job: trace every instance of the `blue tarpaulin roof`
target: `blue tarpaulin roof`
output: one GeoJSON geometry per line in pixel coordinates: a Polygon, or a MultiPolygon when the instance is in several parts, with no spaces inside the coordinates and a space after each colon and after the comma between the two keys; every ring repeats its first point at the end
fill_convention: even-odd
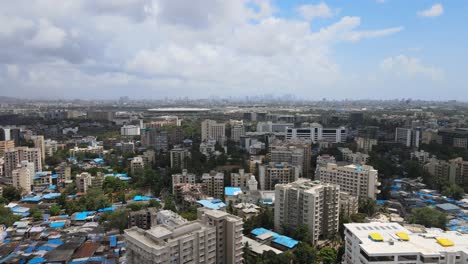
{"type": "Polygon", "coordinates": [[[86,219],[88,215],[86,212],[79,212],[81,213],[76,213],[74,217],[74,221],[75,220],[81,221],[86,220],[86,219]]]}
{"type": "Polygon", "coordinates": [[[218,210],[226,207],[226,204],[219,200],[219,199],[216,199],[212,200],[200,200],[196,202],[200,204],[203,206],[211,209],[218,210]]]}
{"type": "Polygon", "coordinates": [[[26,197],[21,200],[23,202],[38,202],[42,200],[42,198],[38,196],[34,196],[36,197],[26,197]]]}
{"type": "Polygon", "coordinates": [[[296,246],[299,242],[298,241],[286,236],[284,236],[270,230],[263,228],[256,228],[252,230],[251,233],[252,234],[256,236],[260,236],[261,235],[269,232],[272,233],[273,239],[274,237],[273,242],[286,247],[288,248],[292,248],[296,246]]]}
{"type": "Polygon", "coordinates": [[[50,193],[46,194],[42,197],[45,199],[54,199],[59,197],[62,195],[59,193],[50,193]]]}
{"type": "Polygon", "coordinates": [[[46,244],[61,245],[63,244],[63,241],[60,239],[53,239],[49,240],[46,244]]]}
{"type": "Polygon", "coordinates": [[[234,196],[239,194],[243,192],[242,191],[240,187],[225,187],[225,195],[230,196],[234,196]]]}
{"type": "Polygon", "coordinates": [[[65,226],[65,222],[63,221],[57,221],[59,222],[54,222],[50,223],[50,227],[53,228],[60,228],[65,226]]]}
{"type": "Polygon", "coordinates": [[[149,201],[150,199],[150,197],[137,195],[138,196],[136,196],[132,199],[135,201],[149,201]]]}
{"type": "Polygon", "coordinates": [[[110,245],[111,247],[115,247],[117,244],[117,238],[114,234],[113,236],[110,236],[110,245]]]}
{"type": "Polygon", "coordinates": [[[98,209],[98,212],[108,212],[113,211],[116,209],[112,207],[108,207],[106,208],[98,209]]]}
{"type": "Polygon", "coordinates": [[[28,264],[37,264],[42,263],[46,261],[46,259],[42,257],[37,257],[39,258],[34,258],[30,260],[29,260],[28,264]]]}

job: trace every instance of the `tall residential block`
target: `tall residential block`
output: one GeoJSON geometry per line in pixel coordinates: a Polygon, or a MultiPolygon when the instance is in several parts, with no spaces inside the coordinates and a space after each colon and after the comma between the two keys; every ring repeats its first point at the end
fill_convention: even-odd
{"type": "Polygon", "coordinates": [[[333,163],[329,163],[325,166],[318,166],[316,172],[315,177],[322,182],[327,183],[338,184],[341,190],[350,194],[350,195],[362,198],[367,198],[375,199],[380,190],[378,190],[378,186],[380,186],[380,182],[378,180],[378,171],[371,166],[365,165],[361,166],[355,165],[340,166],[333,163]]]}
{"type": "Polygon", "coordinates": [[[29,194],[31,191],[31,187],[34,175],[35,175],[34,164],[34,163],[26,161],[22,161],[18,166],[18,168],[12,171],[12,185],[17,188],[20,189],[22,194],[29,194]]]}
{"type": "Polygon", "coordinates": [[[396,128],[395,131],[395,142],[402,144],[407,147],[413,147],[418,148],[421,140],[420,131],[416,129],[406,128],[396,128]]]}
{"type": "Polygon", "coordinates": [[[177,146],[170,150],[170,165],[172,169],[178,169],[182,170],[187,168],[188,160],[190,156],[190,153],[188,149],[177,146]]]}
{"type": "Polygon", "coordinates": [[[137,263],[141,264],[160,263],[164,264],[179,263],[234,264],[242,263],[243,259],[242,228],[242,219],[221,211],[209,210],[204,210],[200,209],[198,213],[198,220],[190,222],[184,222],[174,225],[161,224],[154,226],[147,230],[134,227],[126,230],[124,235],[126,243],[127,256],[126,259],[128,263],[137,263]]]}
{"type": "Polygon", "coordinates": [[[209,173],[205,173],[202,175],[203,191],[208,196],[216,198],[220,198],[220,199],[224,197],[224,174],[219,172],[212,171],[209,173]]]}
{"type": "Polygon", "coordinates": [[[36,148],[20,147],[14,147],[16,148],[6,150],[4,156],[5,164],[4,168],[6,169],[4,173],[6,177],[12,177],[12,172],[22,161],[26,161],[34,163],[35,172],[42,171],[42,162],[41,153],[40,149],[36,148]]]}
{"type": "Polygon", "coordinates": [[[207,120],[209,119],[205,120],[201,123],[201,140],[205,142],[209,140],[214,140],[219,143],[223,145],[225,141],[226,138],[225,133],[225,124],[223,123],[219,123],[213,120],[207,120]]]}
{"type": "Polygon", "coordinates": [[[11,149],[15,147],[14,141],[9,140],[7,141],[0,141],[0,158],[4,157],[5,151],[9,149],[11,149]]]}
{"type": "Polygon", "coordinates": [[[259,169],[259,181],[261,190],[274,190],[276,184],[285,184],[296,181],[299,177],[300,168],[294,166],[290,166],[287,162],[278,163],[270,162],[269,164],[260,166],[259,169]]]}
{"type": "Polygon", "coordinates": [[[133,174],[138,171],[140,171],[144,169],[144,161],[142,157],[137,156],[132,159],[130,163],[130,169],[132,174],[133,174]]]}
{"type": "Polygon", "coordinates": [[[286,162],[292,166],[298,167],[300,171],[298,176],[306,178],[310,176],[311,152],[311,144],[300,140],[294,140],[286,142],[277,142],[273,143],[269,146],[268,157],[269,161],[276,163],[286,162]]]}
{"type": "Polygon", "coordinates": [[[195,184],[196,182],[196,175],[194,174],[188,173],[188,171],[184,169],[181,174],[173,174],[172,177],[172,185],[173,195],[175,192],[175,187],[179,184],[195,184]]]}
{"type": "Polygon", "coordinates": [[[275,201],[274,220],[275,230],[279,232],[285,232],[284,227],[293,230],[302,225],[306,225],[311,235],[312,243],[316,243],[321,238],[330,238],[338,231],[339,219],[340,186],[333,184],[322,183],[308,179],[301,178],[298,180],[288,184],[278,184],[275,188],[275,201]]]}

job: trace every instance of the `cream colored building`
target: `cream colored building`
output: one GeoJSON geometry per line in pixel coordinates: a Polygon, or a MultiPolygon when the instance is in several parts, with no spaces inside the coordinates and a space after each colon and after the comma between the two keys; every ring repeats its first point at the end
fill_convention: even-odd
{"type": "Polygon", "coordinates": [[[15,147],[14,141],[10,140],[6,140],[8,141],[0,141],[0,158],[5,156],[4,155],[6,150],[11,149],[15,147]]]}
{"type": "Polygon", "coordinates": [[[217,123],[216,121],[206,119],[208,120],[204,120],[201,124],[201,138],[203,142],[205,142],[211,139],[214,140],[222,145],[224,144],[226,138],[225,133],[225,124],[223,123],[217,123]]]}
{"type": "Polygon", "coordinates": [[[277,163],[270,162],[268,165],[260,166],[259,169],[259,181],[261,190],[274,190],[276,184],[285,184],[293,182],[299,178],[299,174],[301,170],[301,168],[293,166],[290,166],[287,162],[277,163]]]}
{"type": "Polygon", "coordinates": [[[132,174],[139,170],[143,170],[144,168],[144,161],[142,157],[137,156],[132,159],[130,163],[130,169],[132,174]]]}
{"type": "Polygon", "coordinates": [[[340,186],[333,184],[322,183],[308,179],[301,178],[296,181],[288,184],[278,184],[275,188],[275,198],[274,225],[277,232],[284,232],[284,227],[294,229],[302,225],[306,225],[312,237],[312,243],[316,243],[321,238],[329,238],[338,231],[339,219],[340,186]]]}
{"type": "Polygon", "coordinates": [[[41,157],[42,161],[44,161],[46,156],[46,153],[45,140],[43,135],[36,135],[31,138],[34,144],[34,147],[39,149],[41,153],[41,157]]]}
{"type": "Polygon", "coordinates": [[[20,189],[22,194],[27,194],[31,193],[31,188],[32,182],[35,172],[34,167],[34,163],[26,161],[22,161],[18,166],[18,168],[12,171],[12,185],[16,188],[20,189]]]}
{"type": "Polygon", "coordinates": [[[208,196],[216,198],[220,198],[220,199],[224,197],[224,174],[218,172],[212,171],[209,173],[204,173],[202,176],[203,190],[204,194],[208,195],[208,196]]]}
{"type": "Polygon", "coordinates": [[[157,225],[148,230],[133,227],[125,231],[125,236],[127,254],[126,259],[128,263],[148,264],[153,263],[169,264],[176,263],[192,263],[221,264],[242,263],[243,259],[242,228],[242,219],[224,212],[220,211],[205,209],[199,209],[198,216],[198,220],[190,222],[181,223],[178,225],[157,225]]]}
{"type": "Polygon", "coordinates": [[[92,175],[86,172],[84,172],[76,176],[76,180],[75,181],[78,193],[79,192],[86,193],[88,189],[92,186],[92,175]]]}
{"type": "Polygon", "coordinates": [[[378,171],[371,166],[365,165],[361,166],[355,165],[340,166],[333,163],[328,163],[327,166],[318,166],[316,172],[315,177],[322,182],[327,183],[338,184],[341,190],[355,196],[362,198],[368,197],[372,199],[376,199],[377,194],[380,193],[379,187],[380,183],[378,180],[378,171]]]}
{"type": "Polygon", "coordinates": [[[20,147],[14,147],[16,148],[6,150],[4,158],[5,162],[5,171],[4,173],[6,177],[12,177],[12,172],[21,162],[25,160],[34,163],[35,172],[42,171],[42,162],[41,153],[40,149],[36,148],[20,147]]]}
{"type": "Polygon", "coordinates": [[[196,182],[196,175],[188,172],[187,170],[183,170],[181,174],[173,174],[172,177],[172,185],[173,193],[175,193],[175,186],[179,184],[195,184],[196,182]]]}

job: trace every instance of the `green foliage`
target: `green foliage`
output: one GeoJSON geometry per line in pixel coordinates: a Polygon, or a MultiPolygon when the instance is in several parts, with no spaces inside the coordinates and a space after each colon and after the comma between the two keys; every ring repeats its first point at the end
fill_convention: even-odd
{"type": "Polygon", "coordinates": [[[375,200],[374,200],[370,198],[361,198],[363,199],[359,199],[359,212],[362,213],[366,214],[369,216],[373,216],[378,210],[378,206],[375,200]]]}
{"type": "Polygon", "coordinates": [[[101,214],[99,221],[99,222],[103,224],[104,228],[107,230],[117,229],[122,233],[128,226],[128,210],[116,210],[118,211],[108,212],[101,214]]]}
{"type": "Polygon", "coordinates": [[[44,214],[36,208],[31,208],[29,212],[32,217],[34,221],[39,221],[43,219],[42,215],[44,214]]]}
{"type": "Polygon", "coordinates": [[[151,199],[148,204],[148,207],[153,207],[157,209],[161,208],[161,204],[157,201],[155,199],[151,199]]]}
{"type": "Polygon", "coordinates": [[[14,222],[19,221],[21,218],[21,216],[17,216],[12,213],[10,209],[3,206],[0,206],[0,224],[3,224],[7,226],[7,227],[11,226],[14,222]]]}
{"type": "Polygon", "coordinates": [[[337,250],[333,248],[329,247],[323,247],[325,248],[321,248],[318,254],[320,259],[323,264],[329,264],[336,263],[337,257],[337,250]]]}
{"type": "Polygon", "coordinates": [[[356,214],[352,214],[350,217],[351,222],[356,223],[365,223],[365,219],[367,215],[362,213],[358,213],[356,214]]]}
{"type": "Polygon", "coordinates": [[[136,203],[131,203],[127,205],[127,208],[131,210],[132,211],[138,211],[144,208],[145,206],[146,205],[140,202],[134,202],[136,203]]]}
{"type": "Polygon", "coordinates": [[[103,184],[103,189],[105,194],[113,193],[119,191],[125,191],[126,188],[128,188],[128,184],[125,182],[117,178],[113,177],[105,177],[103,184]]]}
{"type": "Polygon", "coordinates": [[[294,258],[294,263],[300,264],[304,264],[319,263],[319,259],[318,252],[315,248],[306,243],[301,243],[293,250],[294,258]]]}
{"type": "Polygon", "coordinates": [[[421,145],[421,149],[430,153],[436,156],[438,159],[445,160],[453,159],[458,157],[462,157],[464,161],[465,160],[468,160],[468,150],[466,149],[453,147],[448,145],[444,145],[435,143],[430,143],[432,144],[423,144],[421,145]]]}
{"type": "Polygon", "coordinates": [[[275,229],[274,228],[274,216],[273,209],[268,207],[262,207],[259,214],[244,221],[244,228],[243,230],[246,235],[248,234],[254,229],[258,227],[262,227],[271,230],[275,229]]]}
{"type": "Polygon", "coordinates": [[[162,209],[166,210],[170,210],[174,212],[177,212],[177,210],[175,206],[174,200],[172,196],[167,196],[164,201],[164,208],[162,209]]]}
{"type": "Polygon", "coordinates": [[[427,227],[436,227],[444,229],[446,225],[447,221],[447,217],[444,213],[432,208],[428,207],[423,207],[425,208],[413,209],[409,217],[409,221],[410,223],[419,224],[423,225],[427,227]]]}
{"type": "Polygon", "coordinates": [[[55,216],[60,214],[61,213],[61,209],[58,205],[54,204],[49,208],[49,213],[51,216],[55,216]]]}
{"type": "Polygon", "coordinates": [[[16,188],[12,186],[7,186],[3,188],[3,196],[8,202],[17,201],[21,199],[21,195],[19,190],[16,188]]]}
{"type": "Polygon", "coordinates": [[[188,208],[189,209],[179,213],[181,216],[189,221],[192,221],[197,219],[197,208],[194,206],[192,206],[188,208]]]}
{"type": "Polygon", "coordinates": [[[299,241],[304,242],[311,243],[312,239],[312,237],[310,233],[310,231],[307,225],[304,224],[297,227],[297,228],[293,230],[292,234],[292,238],[293,238],[299,241]]]}
{"type": "Polygon", "coordinates": [[[465,193],[463,188],[455,184],[451,184],[442,188],[442,195],[447,196],[454,199],[459,200],[463,198],[465,193]]]}

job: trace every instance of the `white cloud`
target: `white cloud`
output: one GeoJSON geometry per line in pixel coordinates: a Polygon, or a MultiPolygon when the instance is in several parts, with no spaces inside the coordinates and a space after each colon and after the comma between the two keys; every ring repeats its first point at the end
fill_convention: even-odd
{"type": "Polygon", "coordinates": [[[444,10],[442,4],[435,4],[428,9],[420,11],[417,12],[418,16],[427,17],[437,17],[443,14],[444,10]]]}
{"type": "Polygon", "coordinates": [[[36,34],[28,43],[30,46],[42,49],[54,49],[61,48],[65,41],[66,36],[66,32],[60,28],[55,26],[45,19],[40,19],[39,24],[38,32],[36,34]]]}
{"type": "Polygon", "coordinates": [[[311,4],[306,5],[302,5],[297,8],[297,10],[302,17],[308,20],[311,20],[315,18],[320,17],[328,18],[333,17],[334,13],[330,7],[326,4],[326,3],[322,2],[320,3],[315,5],[311,4]]]}
{"type": "Polygon", "coordinates": [[[444,79],[444,72],[442,69],[432,66],[424,65],[419,59],[406,56],[407,55],[400,55],[384,59],[380,65],[380,69],[386,74],[402,78],[429,78],[430,80],[439,81],[444,79]]]}

